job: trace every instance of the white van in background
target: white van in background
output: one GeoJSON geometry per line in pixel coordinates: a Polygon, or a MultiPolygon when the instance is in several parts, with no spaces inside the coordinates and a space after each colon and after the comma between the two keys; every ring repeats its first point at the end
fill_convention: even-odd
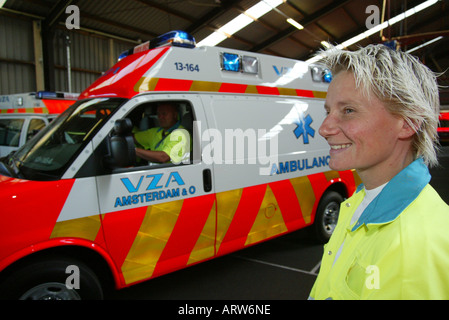
{"type": "Polygon", "coordinates": [[[16,150],[43,128],[49,124],[54,118],[65,110],[76,101],[79,94],[40,91],[35,93],[29,93],[6,95],[0,95],[0,158],[3,157],[16,150]]]}

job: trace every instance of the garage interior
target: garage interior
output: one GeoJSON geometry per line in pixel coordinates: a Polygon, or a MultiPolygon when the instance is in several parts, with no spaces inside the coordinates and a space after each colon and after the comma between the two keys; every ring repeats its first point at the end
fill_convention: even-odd
{"type": "MultiPolygon", "coordinates": [[[[21,93],[41,91],[81,92],[114,65],[121,53],[171,30],[182,30],[194,35],[198,46],[211,45],[313,62],[317,53],[329,45],[354,50],[369,44],[380,43],[412,53],[439,76],[441,110],[449,110],[449,0],[181,0],[0,0],[0,96],[21,93]]],[[[105,298],[121,300],[138,299],[166,300],[215,299],[242,300],[307,299],[320,267],[324,247],[311,241],[306,229],[299,231],[185,270],[119,291],[111,290],[105,292],[105,298]]],[[[449,147],[445,147],[441,155],[441,166],[431,170],[433,185],[448,203],[449,195],[447,180],[449,164],[449,147]]],[[[159,306],[159,300],[153,304],[159,306]]]]}
{"type": "Polygon", "coordinates": [[[449,103],[449,0],[416,1],[404,0],[211,0],[136,0],[129,1],[109,0],[68,0],[0,0],[0,95],[45,90],[49,91],[80,92],[114,64],[121,52],[172,30],[183,30],[193,35],[198,45],[212,45],[303,60],[311,59],[315,53],[329,44],[346,48],[350,50],[373,43],[383,43],[413,53],[433,71],[439,73],[441,103],[443,110],[449,103]],[[238,27],[234,24],[239,21],[244,23],[238,27]]]}

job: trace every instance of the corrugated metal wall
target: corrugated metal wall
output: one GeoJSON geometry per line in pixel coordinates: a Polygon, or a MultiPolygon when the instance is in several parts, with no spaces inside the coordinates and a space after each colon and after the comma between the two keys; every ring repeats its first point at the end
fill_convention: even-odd
{"type": "Polygon", "coordinates": [[[33,36],[32,21],[0,15],[0,94],[35,91],[36,84],[34,62],[33,36]]]}
{"type": "MultiPolygon", "coordinates": [[[[134,45],[102,36],[60,28],[56,31],[54,41],[55,91],[69,92],[67,66],[67,37],[69,37],[71,76],[71,92],[81,92],[104,72],[108,70],[116,60],[120,53],[134,45]]],[[[0,14],[0,95],[36,91],[36,84],[34,54],[33,25],[31,18],[15,17],[0,14]]]]}
{"type": "Polygon", "coordinates": [[[68,64],[67,49],[67,43],[69,43],[71,74],[71,92],[81,92],[104,72],[108,70],[116,60],[120,53],[127,49],[129,49],[132,45],[101,37],[73,32],[65,31],[60,30],[55,37],[55,71],[56,85],[60,87],[59,91],[69,91],[68,84],[68,77],[67,68],[68,64]]]}

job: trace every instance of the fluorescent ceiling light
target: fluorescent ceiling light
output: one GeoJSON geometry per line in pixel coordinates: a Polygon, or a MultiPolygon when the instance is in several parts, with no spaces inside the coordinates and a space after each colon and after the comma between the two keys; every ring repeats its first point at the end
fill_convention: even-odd
{"type": "Polygon", "coordinates": [[[226,39],[229,36],[234,34],[254,21],[254,19],[257,19],[273,9],[284,2],[281,0],[265,0],[258,3],[226,24],[216,31],[198,43],[197,46],[214,46],[226,39]]]}
{"type": "Polygon", "coordinates": [[[443,39],[443,36],[438,36],[440,37],[435,38],[420,45],[411,49],[406,51],[408,53],[410,53],[420,49],[424,47],[440,40],[443,39]]]}
{"type": "Polygon", "coordinates": [[[329,42],[325,41],[321,41],[321,45],[327,49],[331,48],[331,46],[329,42]]]}
{"type": "Polygon", "coordinates": [[[293,19],[292,18],[288,18],[287,21],[289,23],[295,27],[300,30],[304,29],[304,27],[293,19]]]}
{"type": "Polygon", "coordinates": [[[233,23],[228,23],[219,29],[220,32],[231,35],[237,32],[245,27],[252,22],[253,22],[253,19],[245,15],[241,14],[231,21],[233,23]]]}
{"type": "MultiPolygon", "coordinates": [[[[337,49],[342,49],[358,42],[376,33],[385,28],[403,20],[404,19],[413,15],[429,7],[438,2],[438,0],[427,0],[419,5],[400,14],[383,23],[376,26],[340,44],[334,47],[337,49]]],[[[322,58],[322,55],[317,55],[305,61],[311,63],[318,61],[322,58]]]]}
{"type": "Polygon", "coordinates": [[[197,44],[197,46],[214,46],[219,43],[227,39],[227,36],[221,33],[217,32],[213,32],[212,34],[207,37],[197,44]]]}
{"type": "Polygon", "coordinates": [[[250,16],[256,19],[262,16],[272,10],[272,7],[263,1],[261,1],[255,5],[247,10],[245,13],[250,16]]]}

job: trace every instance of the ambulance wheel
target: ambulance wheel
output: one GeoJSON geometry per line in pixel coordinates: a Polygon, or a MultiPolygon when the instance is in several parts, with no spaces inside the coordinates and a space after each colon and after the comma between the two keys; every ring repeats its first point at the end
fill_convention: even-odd
{"type": "Polygon", "coordinates": [[[91,269],[79,261],[72,259],[52,258],[28,264],[13,273],[1,284],[0,295],[2,298],[18,300],[96,300],[103,298],[103,293],[101,285],[97,277],[91,269]]]}
{"type": "Polygon", "coordinates": [[[340,209],[340,205],[343,201],[343,197],[337,192],[333,191],[329,191],[324,194],[319,203],[316,213],[315,220],[312,230],[314,234],[315,239],[321,243],[327,243],[329,240],[334,230],[337,223],[340,209]]]}

